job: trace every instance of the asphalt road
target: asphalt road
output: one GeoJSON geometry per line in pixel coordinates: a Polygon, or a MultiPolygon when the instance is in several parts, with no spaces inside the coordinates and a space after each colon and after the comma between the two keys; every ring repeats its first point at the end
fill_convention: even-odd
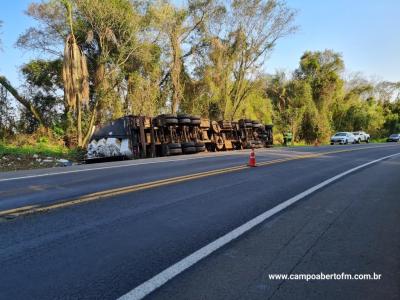
{"type": "MultiPolygon", "coordinates": [[[[265,165],[255,168],[241,167],[247,163],[248,151],[144,160],[0,174],[0,299],[117,299],[177,262],[266,211],[333,176],[368,162],[400,152],[400,145],[361,145],[257,150],[257,162],[265,165]],[[146,188],[107,194],[104,198],[81,201],[89,194],[147,184],[146,188]],[[49,208],[41,212],[29,213],[37,207],[49,208]],[[67,203],[64,208],[51,207],[56,203],[67,203]],[[151,184],[161,180],[167,180],[166,184],[151,184]],[[22,209],[24,213],[20,215],[11,211],[22,209]],[[201,177],[190,177],[201,172],[201,177]]],[[[149,295],[153,299],[369,299],[399,299],[400,264],[400,154],[352,173],[306,197],[202,260],[149,295]],[[268,275],[278,273],[379,273],[383,276],[380,281],[304,281],[270,280],[268,275]]]]}

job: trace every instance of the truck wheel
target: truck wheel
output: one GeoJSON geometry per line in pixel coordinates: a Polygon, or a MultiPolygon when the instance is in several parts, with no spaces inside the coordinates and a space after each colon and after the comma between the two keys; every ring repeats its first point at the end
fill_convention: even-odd
{"type": "Polygon", "coordinates": [[[169,149],[181,149],[182,146],[181,143],[169,143],[168,146],[169,149]]]}
{"type": "Polygon", "coordinates": [[[166,119],[170,118],[175,119],[177,118],[177,115],[175,114],[163,114],[158,117],[162,117],[166,119]]]}
{"type": "Polygon", "coordinates": [[[366,139],[366,143],[369,143],[369,139],[370,138],[366,139]]]}
{"type": "Polygon", "coordinates": [[[195,147],[195,143],[193,142],[185,142],[181,143],[183,149],[186,148],[188,148],[195,147]]]}
{"type": "Polygon", "coordinates": [[[205,146],[201,146],[203,147],[196,147],[196,152],[205,152],[206,149],[205,146]]]}
{"type": "Polygon", "coordinates": [[[178,119],[189,119],[192,117],[188,114],[185,114],[181,113],[183,114],[178,114],[178,119]]]}
{"type": "Polygon", "coordinates": [[[196,144],[195,142],[196,152],[204,152],[206,149],[205,144],[202,142],[197,142],[196,144]]]}
{"type": "Polygon", "coordinates": [[[182,154],[182,149],[180,148],[172,148],[174,149],[169,149],[169,155],[177,155],[182,154]]]}
{"type": "Polygon", "coordinates": [[[191,124],[191,119],[189,118],[179,118],[178,120],[179,124],[187,125],[191,124]]]}
{"type": "Polygon", "coordinates": [[[196,125],[196,126],[201,124],[201,120],[199,119],[191,119],[191,125],[196,125]]]}
{"type": "Polygon", "coordinates": [[[170,150],[168,146],[168,144],[162,144],[161,147],[161,152],[162,156],[169,156],[170,154],[170,150]]]}
{"type": "Polygon", "coordinates": [[[178,119],[174,118],[164,118],[164,121],[165,125],[177,125],[178,123],[178,119]]]}
{"type": "Polygon", "coordinates": [[[185,154],[191,154],[196,153],[196,147],[185,147],[187,148],[182,148],[182,152],[185,154]]]}

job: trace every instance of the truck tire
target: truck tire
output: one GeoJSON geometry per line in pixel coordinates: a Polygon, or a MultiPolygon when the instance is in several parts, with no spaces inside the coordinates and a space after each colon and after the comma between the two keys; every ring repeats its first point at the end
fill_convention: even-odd
{"type": "Polygon", "coordinates": [[[177,155],[182,154],[182,149],[180,148],[172,148],[174,149],[169,149],[169,155],[177,155]]]}
{"type": "Polygon", "coordinates": [[[164,118],[164,124],[168,126],[175,125],[179,124],[178,123],[178,119],[174,118],[164,118]]]}
{"type": "Polygon", "coordinates": [[[196,147],[185,147],[187,148],[182,148],[182,152],[185,154],[191,154],[196,153],[196,147]]]}
{"type": "Polygon", "coordinates": [[[196,125],[197,126],[201,124],[201,122],[200,118],[196,119],[198,118],[191,118],[191,125],[196,125]]]}
{"type": "Polygon", "coordinates": [[[179,119],[190,119],[192,116],[188,114],[185,114],[181,113],[183,114],[178,114],[177,117],[179,119]]]}
{"type": "Polygon", "coordinates": [[[158,117],[166,118],[170,118],[175,119],[177,118],[177,115],[175,114],[163,114],[158,117]]]}
{"type": "Polygon", "coordinates": [[[189,118],[182,118],[178,119],[179,124],[186,125],[190,125],[191,123],[191,119],[189,118]]]}
{"type": "Polygon", "coordinates": [[[181,143],[183,149],[186,148],[188,148],[195,147],[195,143],[193,142],[185,142],[181,143]]]}
{"type": "Polygon", "coordinates": [[[161,155],[164,156],[169,156],[170,154],[170,150],[168,146],[168,144],[162,144],[161,147],[161,155]]]}
{"type": "Polygon", "coordinates": [[[206,149],[205,144],[202,142],[197,142],[195,143],[196,151],[197,152],[204,152],[206,149]]]}
{"type": "Polygon", "coordinates": [[[196,142],[195,145],[195,147],[204,147],[205,145],[205,143],[201,142],[196,142]]]}
{"type": "Polygon", "coordinates": [[[168,146],[169,149],[181,149],[182,146],[181,143],[169,143],[168,146]]]}

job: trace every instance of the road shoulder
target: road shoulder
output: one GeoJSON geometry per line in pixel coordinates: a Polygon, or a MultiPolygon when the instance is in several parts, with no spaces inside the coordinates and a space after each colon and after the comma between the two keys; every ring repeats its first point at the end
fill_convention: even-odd
{"type": "Polygon", "coordinates": [[[294,297],[298,299],[335,299],[339,298],[398,299],[400,295],[398,284],[400,280],[399,272],[400,249],[400,204],[397,199],[400,194],[400,158],[394,158],[370,167],[349,176],[333,184],[284,212],[247,235],[219,251],[182,274],[152,294],[149,298],[158,299],[285,299],[294,297]],[[273,281],[268,279],[268,274],[283,273],[321,273],[381,273],[384,279],[378,281],[273,281]]]}

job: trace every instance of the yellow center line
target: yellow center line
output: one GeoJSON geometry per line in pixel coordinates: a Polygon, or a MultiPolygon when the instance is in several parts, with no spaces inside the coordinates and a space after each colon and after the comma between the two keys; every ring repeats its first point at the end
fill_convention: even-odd
{"type": "MultiPolygon", "coordinates": [[[[238,165],[240,166],[229,167],[221,169],[202,172],[153,181],[119,188],[116,188],[84,195],[74,199],[62,200],[56,203],[48,205],[32,205],[6,210],[0,211],[0,217],[15,217],[34,213],[43,212],[55,209],[62,208],[110,197],[150,189],[167,185],[179,183],[211,176],[229,173],[249,169],[248,165],[238,165]]],[[[309,153],[302,155],[298,155],[290,157],[261,162],[257,163],[257,166],[264,166],[286,162],[288,161],[304,159],[320,157],[325,155],[348,152],[356,151],[373,148],[394,147],[392,146],[370,147],[356,148],[317,153],[309,153]]]]}

